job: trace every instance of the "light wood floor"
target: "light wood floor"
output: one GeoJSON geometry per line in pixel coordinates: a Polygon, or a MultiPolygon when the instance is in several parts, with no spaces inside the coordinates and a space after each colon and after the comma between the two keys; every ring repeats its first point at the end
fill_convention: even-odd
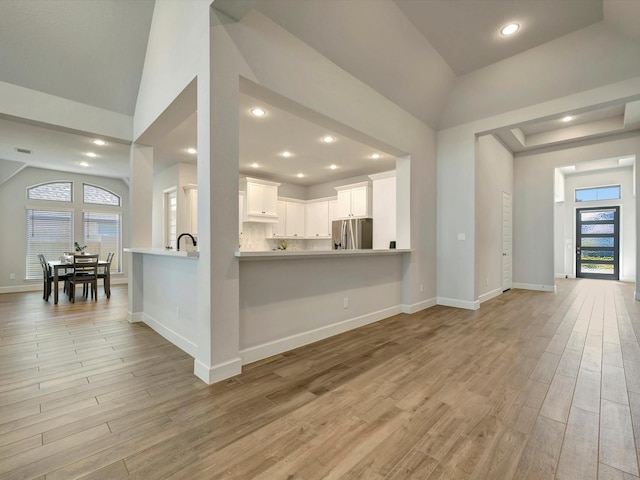
{"type": "Polygon", "coordinates": [[[633,285],[614,282],[561,280],[557,294],[512,290],[486,303],[476,312],[437,307],[412,315],[402,315],[245,367],[243,375],[210,387],[192,376],[193,360],[145,326],[126,322],[126,288],[114,286],[111,300],[46,303],[38,293],[0,295],[0,479],[240,479],[466,479],[637,479],[640,436],[640,304],[633,300],[633,285]]]}

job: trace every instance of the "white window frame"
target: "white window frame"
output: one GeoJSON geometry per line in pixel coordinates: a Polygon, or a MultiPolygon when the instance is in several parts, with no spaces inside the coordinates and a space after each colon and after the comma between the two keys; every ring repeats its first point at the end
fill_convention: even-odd
{"type": "Polygon", "coordinates": [[[49,208],[38,206],[27,205],[25,209],[25,224],[26,228],[25,235],[26,250],[25,257],[25,279],[42,279],[42,272],[36,255],[44,253],[46,260],[56,260],[66,252],[73,251],[74,217],[74,209],[54,208],[49,208]],[[29,228],[30,223],[29,216],[30,211],[52,212],[70,214],[70,235],[68,239],[68,243],[60,242],[55,248],[47,248],[37,247],[30,241],[29,228]]]}
{"type": "Polygon", "coordinates": [[[123,216],[122,211],[115,207],[118,210],[96,209],[83,209],[81,213],[81,222],[83,245],[87,245],[87,251],[94,254],[99,254],[102,260],[106,260],[108,253],[112,251],[115,255],[111,265],[111,273],[122,273],[122,242],[123,216]],[[113,248],[107,247],[102,249],[102,244],[99,249],[95,246],[96,242],[90,238],[87,238],[87,234],[85,218],[85,214],[108,215],[118,215],[118,237],[116,240],[117,245],[113,248]]]}

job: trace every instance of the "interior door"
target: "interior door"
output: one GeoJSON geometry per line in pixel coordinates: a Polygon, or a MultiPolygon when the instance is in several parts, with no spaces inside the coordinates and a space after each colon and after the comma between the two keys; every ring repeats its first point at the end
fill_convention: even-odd
{"type": "Polygon", "coordinates": [[[502,287],[504,292],[512,287],[512,204],[511,193],[503,192],[502,206],[503,220],[502,234],[503,246],[502,260],[503,276],[502,287]]]}
{"type": "Polygon", "coordinates": [[[576,277],[585,278],[593,278],[619,280],[619,219],[620,207],[601,207],[599,208],[582,208],[576,210],[576,277]]]}

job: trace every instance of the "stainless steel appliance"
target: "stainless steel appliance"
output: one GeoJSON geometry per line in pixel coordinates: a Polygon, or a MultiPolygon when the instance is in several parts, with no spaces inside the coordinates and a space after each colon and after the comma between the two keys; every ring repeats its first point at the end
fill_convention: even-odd
{"type": "Polygon", "coordinates": [[[363,218],[359,219],[337,220],[332,222],[332,241],[334,249],[372,249],[373,226],[372,228],[373,221],[372,218],[363,218]]]}

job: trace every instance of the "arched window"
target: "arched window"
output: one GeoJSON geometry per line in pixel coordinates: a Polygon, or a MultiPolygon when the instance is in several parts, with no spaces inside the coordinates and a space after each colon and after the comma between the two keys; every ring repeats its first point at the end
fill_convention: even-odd
{"type": "Polygon", "coordinates": [[[64,182],[50,182],[32,186],[27,188],[27,198],[31,200],[44,200],[66,202],[72,202],[73,199],[72,194],[73,186],[72,182],[64,182]]]}
{"type": "Polygon", "coordinates": [[[108,190],[101,187],[89,184],[83,184],[83,203],[88,204],[94,204],[114,206],[120,206],[121,200],[119,196],[108,190]]]}

